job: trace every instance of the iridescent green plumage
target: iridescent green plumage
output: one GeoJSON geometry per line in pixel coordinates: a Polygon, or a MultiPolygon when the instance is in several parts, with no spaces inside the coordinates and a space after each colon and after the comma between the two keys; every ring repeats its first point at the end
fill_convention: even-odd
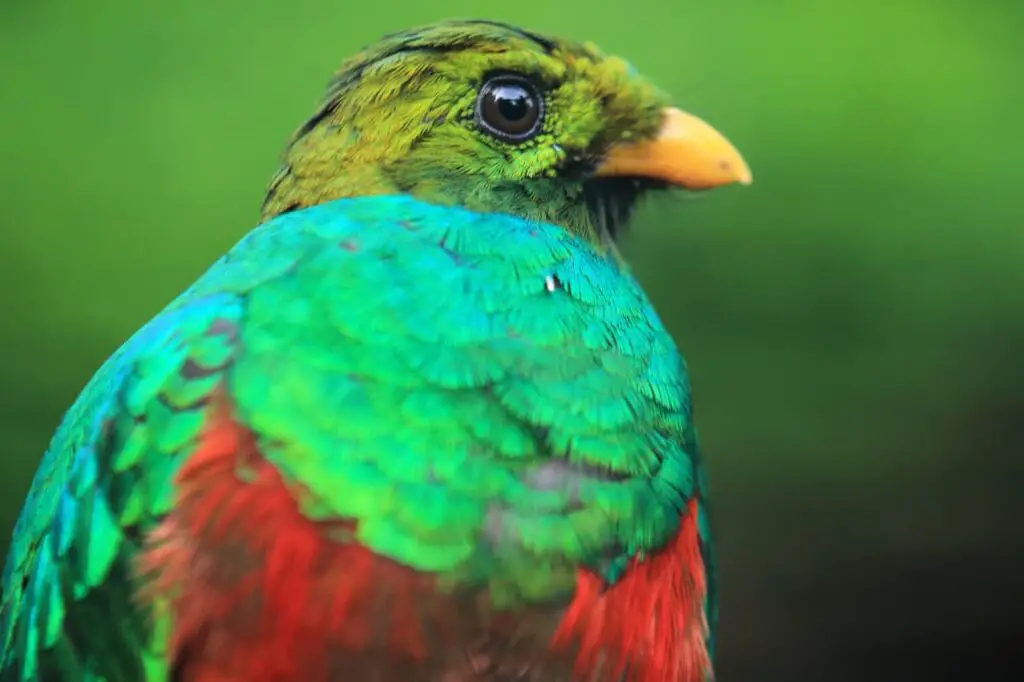
{"type": "MultiPolygon", "coordinates": [[[[632,681],[668,674],[688,682],[710,673],[699,650],[710,649],[716,603],[704,495],[685,366],[642,290],[602,239],[609,203],[585,202],[587,174],[576,165],[554,179],[538,159],[555,138],[563,153],[596,158],[613,137],[653,135],[650,115],[662,101],[620,62],[607,63],[591,48],[548,42],[501,25],[454,23],[403,35],[346,67],[328,94],[329,110],[300,131],[267,198],[267,222],[252,232],[106,362],[69,411],[49,447],[14,533],[0,608],[0,680],[348,679],[353,670],[386,671],[418,656],[405,633],[392,661],[336,658],[357,647],[333,630],[291,630],[286,615],[270,620],[279,632],[247,632],[238,608],[212,618],[215,605],[188,604],[189,587],[232,586],[258,574],[266,591],[250,627],[276,605],[273,581],[297,571],[313,584],[328,574],[339,595],[363,578],[353,566],[295,565],[259,533],[258,503],[259,465],[239,454],[227,487],[233,496],[187,487],[189,461],[199,468],[225,404],[232,414],[226,433],[248,438],[281,485],[262,497],[290,499],[321,552],[358,546],[415,581],[430,577],[429,593],[486,599],[494,613],[541,619],[543,629],[515,635],[543,652],[563,612],[544,609],[568,605],[586,573],[608,585],[608,604],[645,562],[681,537],[686,520],[696,528],[689,555],[676,557],[686,572],[663,578],[682,608],[699,597],[698,612],[679,614],[681,626],[646,621],[638,640],[579,643],[622,659],[632,681]],[[553,96],[547,141],[513,150],[498,148],[502,163],[481,156],[479,131],[461,121],[461,108],[434,90],[463,78],[468,93],[484,71],[524,66],[588,74],[553,83],[552,90],[591,94],[553,96]],[[397,118],[414,110],[448,118],[434,129],[376,120],[379,141],[359,122],[390,100],[397,118]],[[235,660],[244,644],[254,672],[214,678],[209,661],[235,660]],[[617,78],[628,84],[589,108],[604,113],[604,124],[573,107],[617,78]],[[281,663],[273,648],[291,643],[313,647],[315,655],[281,663]],[[415,195],[336,199],[349,194],[393,194],[396,188],[415,195]],[[200,514],[210,532],[187,525],[200,514]],[[398,64],[414,77],[395,78],[398,64]]],[[[434,649],[425,663],[404,669],[402,680],[439,680],[466,656],[434,649]]],[[[438,627],[426,609],[400,619],[382,605],[380,623],[347,624],[386,639],[375,627],[407,632],[411,618],[438,627]]],[[[545,654],[518,659],[551,681],[568,679],[572,659],[545,654]]],[[[499,680],[509,673],[500,638],[494,632],[493,666],[462,679],[499,680]]],[[[369,591],[434,599],[389,582],[386,564],[369,591]]],[[[295,584],[295,610],[314,623],[319,603],[295,584]]],[[[594,618],[643,620],[645,614],[611,612],[594,618]]],[[[444,650],[466,642],[442,640],[444,650]]]]}

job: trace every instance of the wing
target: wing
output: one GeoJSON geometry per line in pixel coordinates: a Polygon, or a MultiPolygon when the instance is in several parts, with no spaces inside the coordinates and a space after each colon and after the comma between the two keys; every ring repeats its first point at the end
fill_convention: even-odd
{"type": "Polygon", "coordinates": [[[439,636],[427,627],[475,620],[459,610],[486,601],[486,611],[571,600],[581,570],[614,584],[633,562],[676,538],[697,485],[696,453],[687,450],[690,409],[686,374],[674,346],[636,283],[613,261],[558,228],[423,204],[399,196],[336,202],[282,216],[254,231],[106,364],[72,409],[51,445],[18,525],[4,578],[4,663],[24,679],[44,679],[55,669],[67,679],[165,679],[169,658],[177,679],[199,679],[213,665],[229,666],[242,679],[284,679],[299,659],[322,670],[325,640],[346,649],[374,644],[416,658],[439,636]],[[428,597],[464,593],[474,600],[456,602],[428,597]]]}
{"type": "Polygon", "coordinates": [[[223,354],[224,340],[207,334],[217,320],[235,315],[239,307],[234,297],[223,295],[191,299],[157,318],[115,353],[93,378],[63,420],[43,458],[15,528],[3,576],[3,591],[0,606],[0,680],[166,680],[163,644],[133,596],[133,561],[143,540],[173,503],[170,486],[171,476],[195,442],[202,417],[201,402],[210,382],[189,381],[180,368],[223,354]]]}

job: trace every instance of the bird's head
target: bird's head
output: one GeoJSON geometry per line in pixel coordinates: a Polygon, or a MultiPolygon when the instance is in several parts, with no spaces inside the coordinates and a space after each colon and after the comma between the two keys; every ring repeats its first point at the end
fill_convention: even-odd
{"type": "Polygon", "coordinates": [[[269,186],[263,209],[264,218],[337,198],[378,194],[407,193],[429,202],[459,205],[482,212],[501,212],[557,224],[594,241],[616,237],[639,197],[648,190],[670,187],[705,189],[736,182],[750,183],[751,173],[740,155],[723,136],[695,116],[669,106],[666,97],[621,59],[602,54],[596,47],[538,35],[494,21],[450,21],[388,36],[341,65],[316,113],[298,130],[284,154],[283,164],[269,186]]]}

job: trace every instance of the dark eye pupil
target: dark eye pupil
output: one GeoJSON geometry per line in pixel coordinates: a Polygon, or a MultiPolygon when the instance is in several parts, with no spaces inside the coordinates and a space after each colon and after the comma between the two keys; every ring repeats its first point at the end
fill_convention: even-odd
{"type": "Polygon", "coordinates": [[[477,121],[482,128],[493,136],[506,141],[519,142],[529,139],[538,133],[541,128],[543,109],[543,102],[537,90],[525,79],[519,77],[505,75],[495,77],[484,83],[479,94],[477,104],[477,121]]]}
{"type": "Polygon", "coordinates": [[[494,96],[497,101],[498,110],[503,118],[510,122],[518,122],[527,116],[530,106],[527,93],[519,88],[507,86],[503,86],[495,91],[494,96]]]}

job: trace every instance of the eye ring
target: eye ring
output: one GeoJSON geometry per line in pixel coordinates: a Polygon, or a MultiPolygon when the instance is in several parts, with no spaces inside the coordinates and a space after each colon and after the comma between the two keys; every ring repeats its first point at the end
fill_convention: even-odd
{"type": "Polygon", "coordinates": [[[478,126],[489,134],[503,141],[520,143],[530,139],[539,133],[543,123],[545,103],[538,89],[528,79],[515,75],[503,74],[492,77],[485,81],[479,92],[476,103],[476,118],[478,126]]]}

